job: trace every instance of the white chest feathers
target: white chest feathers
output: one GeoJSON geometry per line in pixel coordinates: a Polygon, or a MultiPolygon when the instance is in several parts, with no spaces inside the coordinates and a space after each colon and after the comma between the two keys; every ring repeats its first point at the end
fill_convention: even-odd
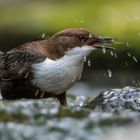
{"type": "Polygon", "coordinates": [[[41,89],[47,92],[53,93],[56,94],[60,94],[64,92],[69,88],[80,78],[82,71],[83,67],[83,63],[82,61],[76,62],[74,62],[74,60],[62,58],[58,60],[54,61],[50,59],[47,58],[46,60],[40,63],[36,64],[33,65],[33,70],[34,78],[33,82],[41,89]]]}
{"type": "Polygon", "coordinates": [[[32,65],[33,71],[34,80],[33,81],[39,88],[47,92],[53,93],[56,94],[61,94],[64,92],[74,84],[81,76],[81,75],[83,68],[83,57],[88,55],[93,49],[92,50],[91,46],[84,46],[81,48],[77,47],[68,51],[66,55],[63,57],[57,60],[52,60],[48,58],[46,58],[46,60],[40,63],[32,65]]]}

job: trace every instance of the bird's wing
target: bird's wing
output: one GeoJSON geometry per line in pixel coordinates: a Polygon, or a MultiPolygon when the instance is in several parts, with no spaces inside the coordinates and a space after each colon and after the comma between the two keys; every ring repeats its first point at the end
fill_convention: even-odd
{"type": "Polygon", "coordinates": [[[46,57],[40,53],[37,52],[33,50],[32,52],[31,49],[26,48],[22,48],[22,47],[20,48],[16,48],[12,50],[7,52],[1,57],[1,61],[3,61],[3,65],[1,69],[3,70],[1,70],[2,72],[0,78],[2,80],[10,80],[22,78],[26,78],[30,73],[31,75],[31,66],[32,64],[42,62],[46,57]]]}

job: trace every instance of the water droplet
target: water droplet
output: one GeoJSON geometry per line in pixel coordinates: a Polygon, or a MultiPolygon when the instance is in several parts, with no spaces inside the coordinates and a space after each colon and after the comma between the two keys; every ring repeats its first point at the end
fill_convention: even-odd
{"type": "Polygon", "coordinates": [[[138,86],[140,86],[140,80],[137,80],[138,86]]]}
{"type": "Polygon", "coordinates": [[[89,38],[92,38],[92,34],[89,34],[89,38]]]}
{"type": "Polygon", "coordinates": [[[133,19],[129,17],[127,17],[127,21],[128,19],[129,21],[133,19]]]}
{"type": "Polygon", "coordinates": [[[140,36],[140,32],[136,35],[140,36]]]}
{"type": "Polygon", "coordinates": [[[104,54],[106,53],[106,48],[102,48],[103,55],[104,54]]]}
{"type": "Polygon", "coordinates": [[[29,72],[27,72],[24,78],[27,79],[29,75],[29,72]]]}
{"type": "Polygon", "coordinates": [[[129,47],[130,46],[129,42],[126,42],[126,46],[129,47]]]}
{"type": "Polygon", "coordinates": [[[76,98],[76,103],[77,101],[78,105],[82,107],[83,106],[86,104],[86,97],[84,96],[80,96],[76,98]]]}
{"type": "Polygon", "coordinates": [[[125,66],[128,66],[128,62],[126,60],[125,62],[125,66]]]}
{"type": "Polygon", "coordinates": [[[37,89],[35,93],[35,96],[37,96],[39,92],[39,89],[37,89]]]}
{"type": "Polygon", "coordinates": [[[87,57],[85,55],[83,59],[84,59],[84,63],[85,62],[87,61],[87,57]]]}
{"type": "Polygon", "coordinates": [[[108,69],[107,68],[108,76],[109,77],[111,78],[112,76],[112,71],[108,69]]]}
{"type": "Polygon", "coordinates": [[[82,75],[80,75],[79,77],[79,81],[81,79],[82,75]]]}
{"type": "Polygon", "coordinates": [[[136,57],[134,56],[132,57],[135,62],[137,63],[138,61],[136,57]]]}
{"type": "Polygon", "coordinates": [[[31,82],[33,83],[31,84],[36,85],[36,80],[35,80],[31,82]]]}
{"type": "Polygon", "coordinates": [[[114,57],[117,58],[118,58],[117,54],[115,53],[114,52],[114,57]]]}
{"type": "Polygon", "coordinates": [[[128,21],[133,20],[139,20],[139,17],[135,16],[136,17],[127,17],[127,20],[130,20],[128,21]]]}
{"type": "Polygon", "coordinates": [[[84,20],[80,20],[81,23],[84,23],[84,20]]]}
{"type": "Polygon", "coordinates": [[[89,59],[88,61],[88,65],[90,68],[91,64],[91,61],[89,59]]]}
{"type": "Polygon", "coordinates": [[[78,21],[76,19],[72,21],[76,23],[78,21]]]}
{"type": "Polygon", "coordinates": [[[113,51],[110,51],[112,57],[113,55],[114,57],[114,55],[113,51]]]}
{"type": "Polygon", "coordinates": [[[43,98],[45,94],[45,92],[42,92],[40,98],[43,98]]]}
{"type": "Polygon", "coordinates": [[[75,78],[71,81],[74,83],[75,83],[75,78]]]}
{"type": "Polygon", "coordinates": [[[45,34],[44,32],[41,36],[42,39],[44,39],[46,35],[45,34]]]}
{"type": "Polygon", "coordinates": [[[132,79],[132,83],[136,86],[137,86],[137,81],[134,79],[132,79]]]}
{"type": "Polygon", "coordinates": [[[131,56],[131,55],[128,51],[127,54],[130,58],[131,56]]]}
{"type": "Polygon", "coordinates": [[[136,17],[133,18],[136,20],[138,20],[140,18],[136,16],[136,17]]]}

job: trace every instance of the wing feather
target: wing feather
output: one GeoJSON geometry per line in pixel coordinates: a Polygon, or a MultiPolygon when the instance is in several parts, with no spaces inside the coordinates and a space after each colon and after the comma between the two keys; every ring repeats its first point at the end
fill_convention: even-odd
{"type": "Polygon", "coordinates": [[[32,49],[24,48],[20,47],[22,48],[17,48],[13,49],[10,51],[9,51],[2,55],[1,60],[1,62],[3,62],[1,67],[3,68],[0,68],[2,72],[1,73],[1,79],[9,80],[23,78],[27,77],[27,73],[30,74],[31,74],[31,66],[32,64],[42,62],[46,57],[40,53],[33,51],[30,50],[32,49]]]}

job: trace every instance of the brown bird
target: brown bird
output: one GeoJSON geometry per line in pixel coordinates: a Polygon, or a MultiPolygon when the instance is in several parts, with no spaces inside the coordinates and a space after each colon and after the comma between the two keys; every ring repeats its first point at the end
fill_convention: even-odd
{"type": "Polygon", "coordinates": [[[52,97],[56,97],[59,101],[61,105],[67,105],[66,98],[66,90],[70,88],[80,77],[82,72],[83,67],[84,57],[88,56],[92,51],[99,48],[102,49],[108,49],[112,50],[112,47],[102,46],[99,44],[106,43],[112,43],[113,39],[110,37],[98,37],[94,35],[88,31],[84,29],[66,29],[59,32],[50,38],[46,40],[42,40],[26,43],[18,47],[3,53],[0,53],[0,82],[1,94],[4,99],[14,99],[27,98],[34,99],[52,97]]]}

